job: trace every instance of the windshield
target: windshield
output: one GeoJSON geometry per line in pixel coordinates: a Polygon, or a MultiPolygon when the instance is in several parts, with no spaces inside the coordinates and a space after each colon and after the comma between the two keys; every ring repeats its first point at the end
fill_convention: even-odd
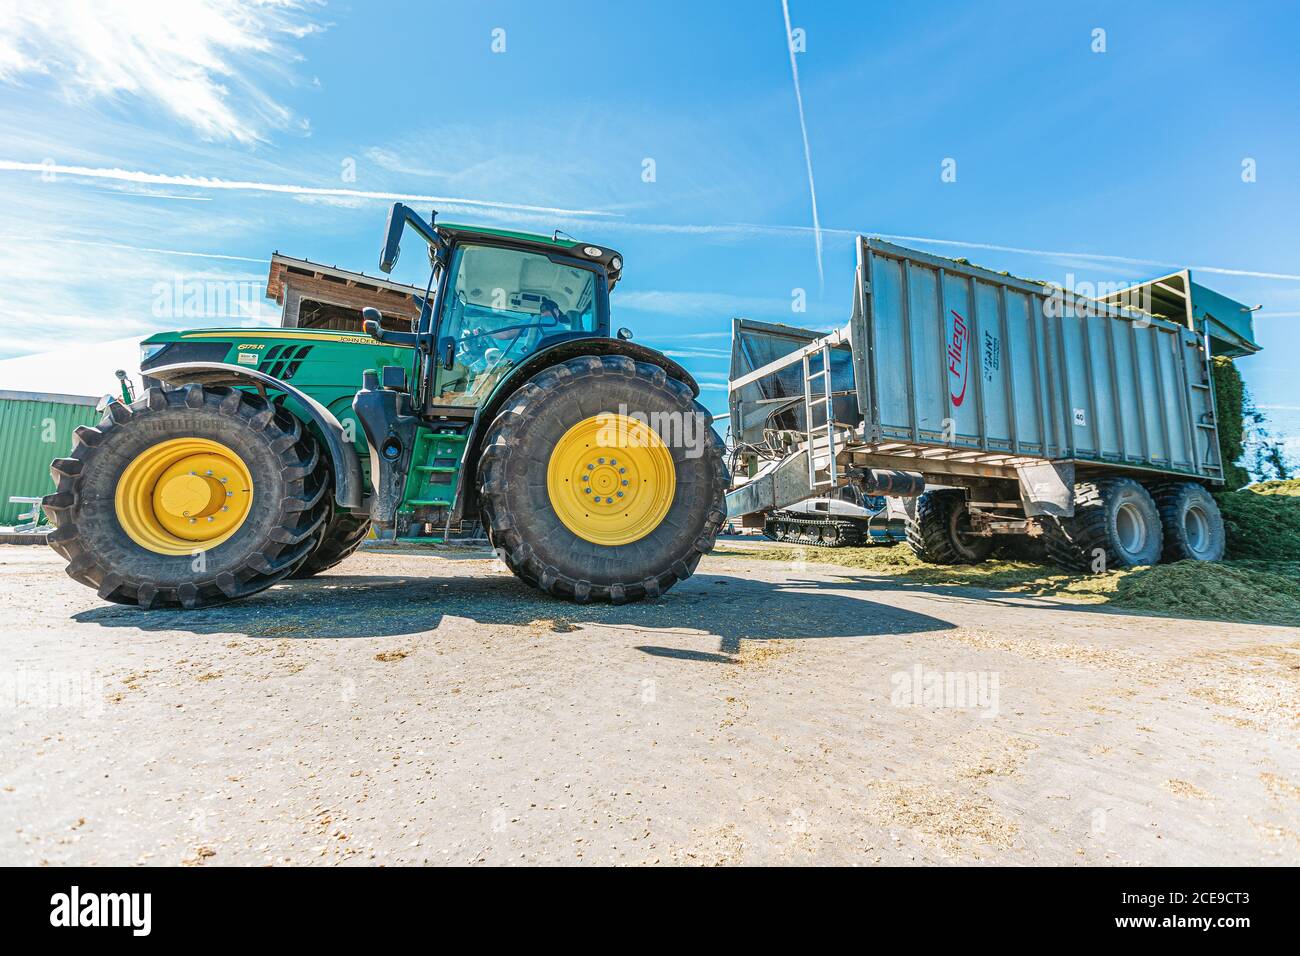
{"type": "Polygon", "coordinates": [[[454,368],[440,373],[438,393],[441,401],[472,401],[487,394],[504,373],[535,351],[541,339],[560,334],[579,332],[595,333],[597,325],[596,303],[597,275],[592,270],[554,261],[544,254],[494,246],[461,244],[454,251],[438,333],[440,338],[450,337],[456,342],[454,368]]]}

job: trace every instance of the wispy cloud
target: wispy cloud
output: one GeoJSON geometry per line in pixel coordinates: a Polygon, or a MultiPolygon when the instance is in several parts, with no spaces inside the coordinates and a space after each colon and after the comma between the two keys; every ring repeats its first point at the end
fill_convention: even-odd
{"type": "Polygon", "coordinates": [[[428,177],[447,176],[445,172],[410,160],[392,149],[376,146],[367,148],[364,152],[365,157],[385,170],[403,175],[428,177]]]}
{"type": "MultiPolygon", "coordinates": [[[[737,315],[749,313],[771,314],[789,312],[790,300],[763,297],[734,295],[725,293],[652,290],[629,290],[619,292],[617,305],[621,309],[688,316],[702,313],[712,315],[737,315]]],[[[709,337],[713,333],[703,333],[709,337]]]]}
{"type": "Polygon", "coordinates": [[[797,58],[792,39],[792,28],[789,11],[788,0],[781,0],[785,26],[786,45],[789,55],[802,138],[810,192],[814,237],[816,249],[819,280],[824,285],[824,276],[822,258],[823,248],[811,154],[797,64],[797,58]]]}
{"type": "MultiPolygon", "coordinates": [[[[1171,270],[1188,268],[1194,271],[1222,275],[1290,281],[1300,281],[1300,274],[1242,269],[1224,266],[1197,264],[1190,265],[1185,262],[1064,250],[1039,249],[990,243],[982,241],[881,233],[866,229],[847,229],[822,226],[819,232],[840,239],[849,239],[861,235],[870,235],[893,242],[1011,253],[1043,259],[1081,260],[1089,262],[1123,264],[1171,270]]],[[[696,235],[741,238],[752,236],[788,236],[813,232],[812,227],[784,224],[738,223],[692,224],[650,223],[620,220],[615,225],[620,231],[696,235]]]]}
{"type": "Polygon", "coordinates": [[[573,209],[442,196],[265,182],[234,180],[188,175],[178,175],[112,168],[27,162],[0,159],[0,170],[38,173],[57,176],[64,175],[74,177],[156,185],[180,186],[203,190],[220,190],[286,194],[298,196],[329,197],[458,205],[475,208],[576,217],[613,216],[617,214],[597,210],[573,209]]]}
{"type": "Polygon", "coordinates": [[[714,339],[728,339],[732,336],[730,331],[712,331],[708,332],[675,334],[658,334],[654,337],[659,341],[669,341],[673,342],[680,341],[714,339]]]}
{"type": "Polygon", "coordinates": [[[728,350],[696,348],[698,349],[663,350],[663,354],[675,358],[714,359],[723,359],[731,357],[728,350]]]}
{"type": "Polygon", "coordinates": [[[286,80],[285,64],[297,58],[288,45],[324,28],[297,2],[245,3],[238,0],[135,0],[131,2],[87,4],[78,0],[44,0],[40,3],[6,0],[0,4],[0,81],[52,85],[69,101],[132,97],[153,102],[209,139],[252,144],[265,140],[270,130],[305,124],[262,87],[269,80],[286,80]]]}

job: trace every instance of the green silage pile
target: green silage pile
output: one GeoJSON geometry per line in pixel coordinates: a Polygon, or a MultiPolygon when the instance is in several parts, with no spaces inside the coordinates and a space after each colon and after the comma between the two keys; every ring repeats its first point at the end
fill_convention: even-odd
{"type": "Polygon", "coordinates": [[[1300,480],[1262,482],[1237,491],[1215,495],[1224,519],[1227,536],[1227,559],[1232,560],[1245,559],[1259,561],[1300,562],[1300,480]]]}

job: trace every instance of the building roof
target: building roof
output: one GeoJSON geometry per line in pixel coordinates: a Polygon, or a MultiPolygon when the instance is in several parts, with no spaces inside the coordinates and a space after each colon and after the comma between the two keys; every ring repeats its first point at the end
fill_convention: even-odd
{"type": "Polygon", "coordinates": [[[275,252],[271,258],[266,291],[266,297],[282,304],[283,288],[286,275],[297,275],[331,281],[360,292],[386,292],[408,297],[413,294],[422,294],[424,290],[413,286],[367,275],[363,272],[342,269],[288,256],[275,252]]]}

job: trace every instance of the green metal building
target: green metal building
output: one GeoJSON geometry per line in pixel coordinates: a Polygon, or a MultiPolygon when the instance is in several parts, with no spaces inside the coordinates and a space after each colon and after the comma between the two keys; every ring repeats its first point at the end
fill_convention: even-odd
{"type": "Polygon", "coordinates": [[[31,505],[10,502],[11,496],[38,497],[55,491],[49,470],[52,459],[65,456],[72,446],[73,432],[77,426],[96,424],[102,415],[96,409],[98,399],[94,397],[34,392],[0,390],[0,525],[14,525],[20,515],[30,510],[31,505]]]}

